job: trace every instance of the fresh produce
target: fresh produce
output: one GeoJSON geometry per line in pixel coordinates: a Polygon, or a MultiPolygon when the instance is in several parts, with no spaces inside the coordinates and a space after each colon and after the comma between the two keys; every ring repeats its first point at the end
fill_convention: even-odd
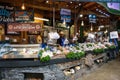
{"type": "Polygon", "coordinates": [[[66,58],[71,59],[79,59],[85,55],[85,52],[81,51],[82,52],[75,52],[77,53],[71,52],[69,52],[66,56],[66,58]]]}
{"type": "Polygon", "coordinates": [[[42,57],[40,59],[41,62],[47,62],[51,59],[49,55],[48,56],[42,57]]]}
{"type": "Polygon", "coordinates": [[[104,49],[102,48],[99,49],[99,48],[95,49],[92,51],[96,54],[99,54],[104,52],[104,49]]]}
{"type": "Polygon", "coordinates": [[[115,49],[117,47],[114,45],[112,45],[107,48],[109,49],[115,49]]]}

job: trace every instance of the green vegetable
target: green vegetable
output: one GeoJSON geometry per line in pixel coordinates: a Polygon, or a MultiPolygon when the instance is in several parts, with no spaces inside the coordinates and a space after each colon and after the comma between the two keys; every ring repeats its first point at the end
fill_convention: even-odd
{"type": "Polygon", "coordinates": [[[67,54],[66,57],[66,58],[71,59],[79,59],[85,55],[85,52],[81,52],[73,53],[75,52],[71,52],[67,54]]]}
{"type": "Polygon", "coordinates": [[[96,54],[99,54],[104,52],[104,49],[102,47],[101,49],[97,48],[99,49],[95,49],[92,51],[96,54]]]}
{"type": "Polygon", "coordinates": [[[109,46],[108,49],[115,49],[117,47],[113,45],[111,46],[109,46]]]}
{"type": "Polygon", "coordinates": [[[46,62],[50,61],[50,56],[48,56],[40,58],[41,63],[42,62],[46,62]]]}
{"type": "Polygon", "coordinates": [[[86,46],[88,47],[92,47],[92,44],[87,44],[86,46]]]}

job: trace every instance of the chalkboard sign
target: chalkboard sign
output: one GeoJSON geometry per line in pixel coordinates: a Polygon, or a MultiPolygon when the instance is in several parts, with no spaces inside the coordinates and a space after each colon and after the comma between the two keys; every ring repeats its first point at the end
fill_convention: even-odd
{"type": "Polygon", "coordinates": [[[6,6],[4,6],[0,5],[0,22],[14,22],[14,7],[6,6]]]}

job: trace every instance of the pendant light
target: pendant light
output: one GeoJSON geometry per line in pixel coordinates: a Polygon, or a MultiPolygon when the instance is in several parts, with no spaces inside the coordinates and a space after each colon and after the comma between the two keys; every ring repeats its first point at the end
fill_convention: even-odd
{"type": "Polygon", "coordinates": [[[89,30],[93,31],[92,22],[91,25],[91,29],[89,30]]]}
{"type": "Polygon", "coordinates": [[[82,21],[81,24],[81,26],[84,26],[84,21],[82,21]]]}
{"type": "Polygon", "coordinates": [[[98,30],[99,31],[102,29],[99,27],[98,30]]]}
{"type": "Polygon", "coordinates": [[[24,2],[24,0],[23,1],[21,8],[23,10],[27,9],[26,8],[24,2]]]}

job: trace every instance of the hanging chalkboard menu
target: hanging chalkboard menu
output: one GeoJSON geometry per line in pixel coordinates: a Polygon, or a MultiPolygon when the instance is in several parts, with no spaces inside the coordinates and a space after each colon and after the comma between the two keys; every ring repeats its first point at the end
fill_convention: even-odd
{"type": "Polygon", "coordinates": [[[6,6],[0,5],[0,22],[14,22],[14,7],[6,6]]]}

